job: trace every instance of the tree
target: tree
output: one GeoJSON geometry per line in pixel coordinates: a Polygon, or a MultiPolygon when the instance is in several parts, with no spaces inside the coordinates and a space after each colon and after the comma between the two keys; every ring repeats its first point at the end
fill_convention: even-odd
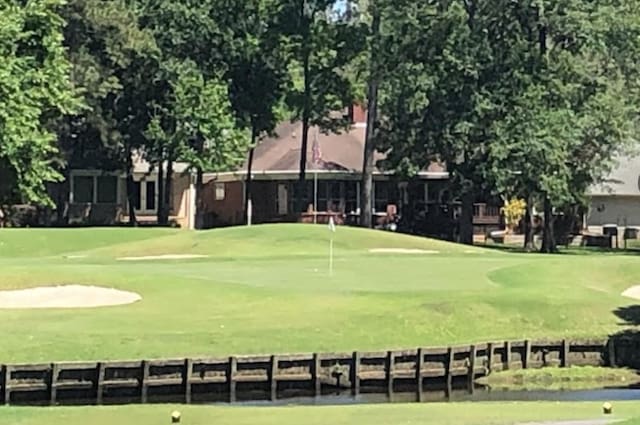
{"type": "Polygon", "coordinates": [[[22,201],[42,205],[50,205],[51,201],[46,190],[46,183],[60,180],[61,176],[56,170],[52,158],[57,152],[55,134],[46,126],[48,119],[72,112],[79,107],[79,102],[69,79],[70,68],[62,42],[64,22],[59,13],[63,2],[53,0],[46,2],[27,2],[9,1],[0,6],[0,90],[3,94],[0,98],[0,174],[9,178],[0,182],[0,193],[4,197],[0,201],[22,201]]]}
{"type": "Polygon", "coordinates": [[[230,82],[230,92],[231,102],[240,126],[250,129],[251,143],[248,155],[244,205],[245,222],[248,218],[249,203],[252,195],[252,168],[255,147],[262,137],[273,133],[276,126],[283,118],[282,107],[285,95],[290,83],[290,75],[288,71],[288,58],[285,51],[281,46],[282,37],[276,24],[277,10],[272,0],[249,0],[236,7],[236,13],[233,26],[233,43],[227,43],[228,49],[225,55],[228,66],[227,78],[230,82]]]}
{"type": "Polygon", "coordinates": [[[636,70],[628,65],[637,60],[637,47],[629,49],[630,62],[628,57],[621,61],[621,40],[638,37],[637,8],[627,11],[637,19],[618,18],[617,2],[590,3],[576,0],[571,2],[538,2],[527,7],[512,5],[506,10],[519,17],[517,30],[511,30],[511,42],[519,53],[517,57],[508,57],[509,66],[519,78],[518,90],[512,89],[502,119],[494,121],[496,138],[491,150],[492,169],[501,187],[515,183],[513,177],[507,175],[499,165],[507,163],[520,171],[520,190],[531,197],[537,195],[542,199],[544,214],[543,252],[555,252],[557,240],[554,231],[554,211],[584,202],[587,188],[601,179],[610,171],[614,157],[625,150],[632,141],[637,125],[637,95],[636,70]]]}
{"type": "Polygon", "coordinates": [[[197,64],[190,61],[176,61],[167,63],[176,79],[170,80],[170,90],[169,101],[164,109],[152,119],[148,131],[149,137],[155,140],[168,142],[177,158],[189,164],[189,171],[196,171],[196,228],[200,229],[204,226],[203,176],[205,172],[219,172],[234,168],[242,162],[248,149],[250,140],[246,132],[238,128],[229,98],[228,86],[219,79],[206,79],[198,69],[197,64]]]}
{"type": "MultiPolygon", "coordinates": [[[[139,154],[143,142],[140,136],[141,129],[145,128],[148,117],[145,98],[153,91],[144,89],[153,78],[148,78],[157,63],[158,50],[152,34],[140,28],[138,16],[128,2],[121,0],[70,0],[61,11],[67,23],[64,32],[64,42],[72,65],[70,74],[73,84],[82,95],[85,107],[76,113],[57,120],[54,124],[58,137],[62,160],[65,170],[71,167],[85,168],[89,167],[110,170],[124,170],[127,174],[127,190],[130,223],[135,226],[136,222],[133,194],[132,155],[139,154]]],[[[61,198],[58,208],[62,212],[62,203],[67,201],[61,198]]]]}
{"type": "Polygon", "coordinates": [[[303,210],[306,203],[306,173],[308,142],[308,134],[311,126],[317,126],[323,131],[339,131],[350,126],[350,117],[343,115],[337,117],[335,113],[351,106],[356,96],[356,89],[351,78],[347,73],[348,66],[362,50],[364,32],[362,26],[343,11],[351,11],[352,1],[322,0],[286,0],[279,3],[278,28],[287,39],[289,51],[292,57],[292,70],[296,84],[287,97],[287,105],[293,112],[293,119],[302,121],[302,129],[297,204],[295,208],[298,212],[303,210]]]}
{"type": "Polygon", "coordinates": [[[489,126],[492,107],[487,88],[500,76],[488,71],[485,65],[491,58],[486,24],[491,5],[470,0],[450,2],[406,2],[396,5],[389,17],[389,45],[379,50],[393,53],[386,56],[385,61],[389,70],[382,89],[380,148],[387,151],[386,166],[408,177],[414,176],[434,161],[444,162],[451,176],[451,182],[461,202],[460,233],[459,242],[473,244],[473,206],[475,194],[485,189],[483,170],[486,160],[487,145],[490,141],[489,126]]]}

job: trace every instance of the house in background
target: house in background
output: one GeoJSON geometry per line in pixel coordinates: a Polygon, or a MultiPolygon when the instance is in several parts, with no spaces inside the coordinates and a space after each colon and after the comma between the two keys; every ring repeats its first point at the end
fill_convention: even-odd
{"type": "MultiPolygon", "coordinates": [[[[72,169],[69,173],[69,182],[68,201],[61,212],[66,217],[69,224],[113,225],[127,223],[129,219],[125,173],[85,169],[72,169]]],[[[182,228],[193,229],[195,225],[195,192],[194,179],[191,173],[187,172],[187,165],[183,163],[173,163],[174,172],[171,185],[169,221],[182,228]]],[[[134,162],[134,194],[136,218],[141,223],[157,223],[158,201],[158,171],[142,158],[136,158],[134,162]]]]}
{"type": "Polygon", "coordinates": [[[633,156],[625,158],[620,158],[617,166],[602,184],[595,185],[589,189],[590,203],[589,209],[584,219],[584,227],[591,232],[601,233],[603,226],[612,225],[620,227],[631,227],[640,228],[640,156],[633,156]]]}
{"type": "MultiPolygon", "coordinates": [[[[307,202],[303,211],[297,211],[296,186],[298,181],[302,124],[298,122],[281,124],[276,130],[277,137],[264,139],[255,149],[252,171],[252,223],[260,223],[310,221],[324,222],[330,216],[339,216],[347,224],[356,224],[361,210],[360,199],[360,185],[366,129],[366,113],[363,109],[355,106],[351,117],[353,123],[350,129],[339,134],[324,134],[316,128],[310,128],[307,156],[306,186],[307,202]]],[[[450,206],[449,174],[441,164],[433,163],[410,182],[399,181],[392,175],[376,168],[374,175],[372,205],[374,214],[379,220],[395,209],[400,214],[420,217],[421,227],[414,232],[443,237],[449,236],[453,216],[450,206]]],[[[206,223],[210,227],[244,224],[244,201],[246,186],[247,166],[246,162],[240,169],[209,176],[204,199],[207,218],[206,223]]],[[[477,214],[475,223],[480,233],[500,226],[500,208],[491,208],[484,204],[477,204],[475,210],[477,214]]],[[[385,156],[378,151],[375,155],[376,162],[385,156]]]]}

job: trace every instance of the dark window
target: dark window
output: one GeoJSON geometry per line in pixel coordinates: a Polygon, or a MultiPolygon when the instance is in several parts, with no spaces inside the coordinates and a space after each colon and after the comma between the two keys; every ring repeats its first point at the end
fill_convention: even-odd
{"type": "Polygon", "coordinates": [[[155,210],[156,196],[156,192],[155,190],[156,186],[155,182],[146,182],[146,210],[155,210]]]}
{"type": "Polygon", "coordinates": [[[133,185],[133,192],[134,208],[138,211],[141,207],[141,183],[139,182],[134,182],[133,185]]]}
{"type": "Polygon", "coordinates": [[[358,183],[354,181],[347,181],[343,184],[345,184],[345,213],[355,213],[357,209],[358,201],[358,196],[357,189],[358,183]]]}
{"type": "Polygon", "coordinates": [[[113,204],[117,203],[117,177],[113,176],[101,176],[97,178],[97,203],[113,204]]]}
{"type": "Polygon", "coordinates": [[[74,203],[93,203],[94,181],[94,176],[74,176],[73,179],[74,186],[73,193],[73,199],[74,203]]]}

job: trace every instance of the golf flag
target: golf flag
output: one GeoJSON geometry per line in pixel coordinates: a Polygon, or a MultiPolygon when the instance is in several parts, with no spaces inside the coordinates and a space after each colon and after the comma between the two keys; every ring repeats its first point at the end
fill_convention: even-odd
{"type": "Polygon", "coordinates": [[[335,232],[336,230],[336,229],[335,223],[333,217],[330,217],[329,219],[329,223],[328,225],[329,229],[331,232],[335,232]]]}
{"type": "Polygon", "coordinates": [[[320,164],[322,160],[322,155],[319,143],[318,136],[318,130],[316,129],[313,142],[312,145],[312,162],[315,166],[316,165],[320,164]]]}

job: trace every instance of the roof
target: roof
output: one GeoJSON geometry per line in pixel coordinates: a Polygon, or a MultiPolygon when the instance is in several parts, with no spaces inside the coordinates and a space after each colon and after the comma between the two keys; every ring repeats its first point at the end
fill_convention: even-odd
{"type": "MultiPolygon", "coordinates": [[[[339,133],[323,133],[316,127],[310,127],[306,157],[308,171],[354,173],[362,172],[366,134],[366,124],[356,124],[349,129],[339,133]],[[321,159],[316,165],[312,162],[314,141],[317,136],[321,159]]],[[[278,126],[275,137],[266,138],[255,148],[252,172],[259,173],[298,173],[299,169],[302,131],[302,124],[298,122],[291,123],[287,122],[278,126]]],[[[441,175],[446,173],[446,169],[440,164],[432,163],[423,174],[441,175]]],[[[385,158],[384,153],[376,152],[374,158],[376,162],[385,158]]],[[[239,172],[244,172],[247,168],[246,160],[239,172]]],[[[382,170],[376,169],[376,173],[382,173],[382,170]]]]}
{"type": "Polygon", "coordinates": [[[589,191],[590,196],[640,196],[640,156],[627,156],[629,157],[619,158],[617,165],[609,176],[600,184],[592,186],[589,191]]]}

